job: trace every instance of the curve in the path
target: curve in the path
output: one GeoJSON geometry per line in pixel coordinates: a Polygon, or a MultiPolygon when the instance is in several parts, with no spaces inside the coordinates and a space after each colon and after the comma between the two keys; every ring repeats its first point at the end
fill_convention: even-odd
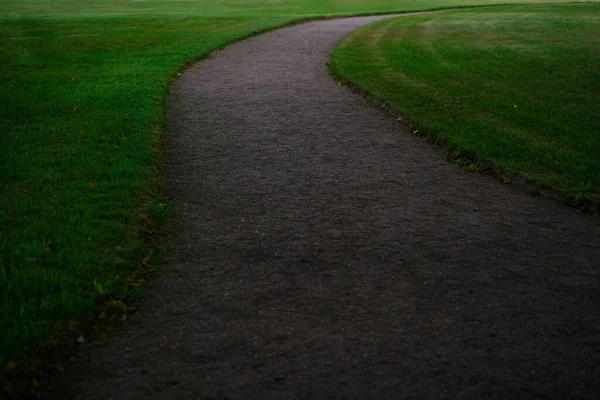
{"type": "Polygon", "coordinates": [[[173,222],[175,246],[153,295],[143,306],[123,336],[92,356],[94,371],[111,371],[88,376],[84,382],[87,398],[235,398],[277,399],[350,398],[594,398],[598,393],[600,370],[600,303],[598,285],[600,270],[600,228],[592,216],[520,192],[489,177],[469,173],[446,160],[443,154],[407,132],[404,127],[333,81],[326,73],[328,53],[339,39],[375,17],[313,22],[280,30],[233,45],[188,70],[177,83],[169,104],[170,139],[165,168],[168,188],[179,213],[173,222]]]}

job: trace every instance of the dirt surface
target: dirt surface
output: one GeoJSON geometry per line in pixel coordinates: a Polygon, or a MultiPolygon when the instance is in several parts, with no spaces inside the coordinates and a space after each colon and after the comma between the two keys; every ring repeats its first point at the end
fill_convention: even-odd
{"type": "Polygon", "coordinates": [[[177,82],[168,105],[170,145],[167,149],[165,171],[169,193],[180,212],[172,222],[174,248],[150,296],[119,338],[90,355],[77,389],[80,399],[281,399],[370,398],[375,399],[600,398],[600,228],[595,217],[521,192],[490,177],[475,174],[447,161],[442,151],[411,135],[403,125],[337,84],[326,73],[328,54],[338,40],[374,17],[309,23],[272,32],[234,45],[191,68],[177,82]]]}

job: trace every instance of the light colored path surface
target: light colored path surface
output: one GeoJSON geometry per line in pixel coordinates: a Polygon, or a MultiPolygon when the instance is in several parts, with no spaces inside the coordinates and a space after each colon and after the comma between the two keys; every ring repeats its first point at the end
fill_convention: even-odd
{"type": "Polygon", "coordinates": [[[242,399],[387,398],[592,398],[597,395],[600,366],[599,276],[600,230],[593,217],[523,193],[447,162],[441,151],[408,134],[401,125],[333,81],[326,72],[327,55],[339,39],[375,17],[309,23],[276,31],[231,46],[186,72],[177,83],[169,104],[171,146],[167,149],[165,170],[169,191],[180,212],[173,222],[174,249],[158,283],[122,336],[90,357],[91,371],[80,384],[82,398],[242,399]]]}

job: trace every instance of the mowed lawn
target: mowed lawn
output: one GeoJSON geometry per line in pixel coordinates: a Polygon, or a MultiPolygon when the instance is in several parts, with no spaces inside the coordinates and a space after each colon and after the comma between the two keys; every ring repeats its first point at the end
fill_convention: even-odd
{"type": "Polygon", "coordinates": [[[331,64],[332,71],[390,106],[414,124],[415,128],[449,144],[459,162],[467,164],[470,159],[479,159],[502,170],[510,175],[523,177],[560,192],[568,198],[581,201],[600,201],[600,4],[508,6],[448,11],[432,14],[379,22],[355,32],[335,50],[331,64]]]}
{"type": "Polygon", "coordinates": [[[182,1],[166,0],[0,0],[0,372],[12,369],[26,356],[43,356],[65,337],[74,340],[110,300],[125,300],[135,275],[157,252],[152,239],[157,225],[167,214],[161,192],[160,149],[164,127],[163,106],[172,80],[185,65],[234,40],[297,20],[318,16],[417,10],[459,5],[499,3],[494,0],[243,0],[237,1],[215,0],[182,1]]]}

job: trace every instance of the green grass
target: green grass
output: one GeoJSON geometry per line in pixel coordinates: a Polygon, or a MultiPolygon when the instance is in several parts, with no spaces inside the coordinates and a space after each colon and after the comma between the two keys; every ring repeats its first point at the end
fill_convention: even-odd
{"type": "Polygon", "coordinates": [[[379,101],[387,104],[418,127],[447,142],[457,155],[461,153],[483,160],[510,174],[515,174],[560,192],[573,199],[600,201],[600,4],[556,5],[509,6],[448,11],[375,23],[354,33],[336,48],[332,57],[331,68],[333,73],[347,80],[379,101]]]}
{"type": "Polygon", "coordinates": [[[150,252],[148,235],[161,214],[160,143],[163,129],[163,106],[173,76],[185,65],[236,39],[297,20],[316,16],[415,10],[469,4],[492,4],[500,1],[478,0],[184,0],[0,0],[0,193],[0,366],[53,346],[55,334],[76,321],[88,323],[94,319],[103,296],[123,297],[115,292],[150,252]]]}

